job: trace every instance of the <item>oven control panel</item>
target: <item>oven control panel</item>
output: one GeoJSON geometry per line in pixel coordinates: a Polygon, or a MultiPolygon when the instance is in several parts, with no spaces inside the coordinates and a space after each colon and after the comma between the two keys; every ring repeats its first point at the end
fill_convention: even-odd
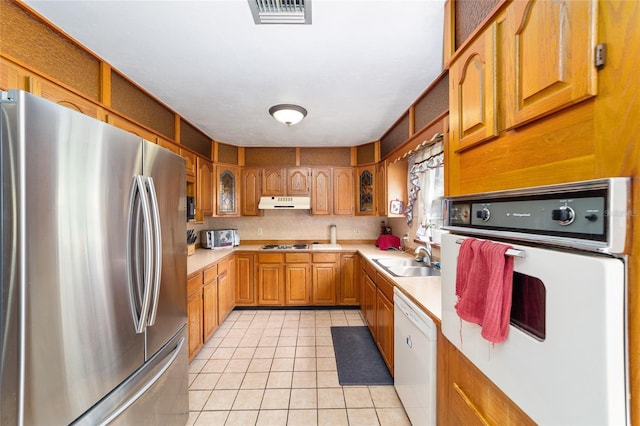
{"type": "Polygon", "coordinates": [[[492,202],[471,203],[470,211],[470,224],[477,226],[483,226],[487,225],[497,228],[504,228],[522,230],[553,231],[586,234],[603,235],[605,230],[605,199],[600,197],[592,197],[590,198],[565,198],[550,200],[492,202]]]}
{"type": "Polygon", "coordinates": [[[496,229],[541,233],[582,234],[597,240],[604,239],[606,226],[606,206],[604,197],[594,197],[574,198],[563,198],[535,200],[501,201],[494,200],[467,202],[454,202],[449,205],[449,225],[477,228],[496,229]]]}
{"type": "Polygon", "coordinates": [[[608,178],[603,179],[537,187],[449,197],[445,200],[445,229],[455,233],[484,236],[533,242],[608,253],[624,253],[626,248],[627,218],[630,213],[630,178],[608,178]]]}

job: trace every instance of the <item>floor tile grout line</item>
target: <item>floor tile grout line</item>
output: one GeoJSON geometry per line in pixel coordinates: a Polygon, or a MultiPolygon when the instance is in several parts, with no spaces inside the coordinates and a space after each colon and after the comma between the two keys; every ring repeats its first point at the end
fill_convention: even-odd
{"type": "MultiPolygon", "coordinates": [[[[338,410],[343,410],[348,420],[349,416],[349,410],[357,410],[364,407],[347,407],[347,398],[345,394],[345,386],[340,386],[337,382],[337,375],[336,378],[336,386],[326,387],[319,387],[319,374],[326,371],[318,370],[318,358],[327,358],[335,360],[335,353],[329,357],[318,357],[318,347],[321,346],[332,347],[332,341],[330,345],[318,345],[318,339],[313,339],[313,345],[305,346],[298,345],[298,340],[296,340],[294,348],[294,363],[296,358],[312,358],[310,357],[296,357],[298,347],[314,347],[312,352],[315,356],[315,369],[314,374],[316,383],[314,388],[299,388],[302,389],[314,389],[316,396],[316,408],[311,410],[315,412],[318,417],[318,411],[325,410],[329,410],[332,408],[319,408],[319,392],[323,389],[339,389],[342,399],[342,407],[338,410]]],[[[296,408],[292,409],[291,404],[292,393],[293,389],[299,389],[293,387],[294,383],[293,381],[294,375],[297,372],[294,365],[291,372],[291,385],[287,388],[283,389],[288,389],[289,399],[287,406],[287,422],[292,411],[297,410],[296,408]]],[[[241,390],[243,390],[242,385],[247,377],[249,366],[242,372],[243,376],[237,389],[233,389],[236,393],[230,409],[225,418],[227,421],[232,411],[244,411],[242,410],[233,410],[233,406],[241,390]]],[[[200,362],[205,363],[213,359],[215,354],[218,349],[230,349],[221,345],[223,338],[221,338],[216,345],[212,345],[211,349],[211,353],[208,358],[197,358],[200,362]]],[[[370,399],[371,399],[373,406],[368,408],[374,410],[378,422],[381,423],[380,414],[379,409],[384,407],[377,407],[372,394],[371,393],[371,386],[365,386],[370,399]]],[[[317,329],[323,327],[330,327],[334,325],[352,325],[347,320],[346,324],[342,324],[338,320],[338,324],[334,324],[333,321],[329,324],[318,326],[317,321],[314,327],[302,327],[302,324],[298,323],[297,329],[306,328],[315,328],[314,336],[309,337],[319,337],[317,334],[317,329]]],[[[232,353],[228,355],[227,364],[221,373],[217,373],[222,375],[227,368],[229,363],[234,357],[236,353],[239,349],[247,349],[247,347],[240,346],[240,342],[232,347],[233,349],[232,353]]],[[[228,336],[229,331],[234,328],[238,319],[242,318],[242,316],[237,316],[226,326],[221,328],[221,330],[228,329],[224,334],[224,337],[228,336]]],[[[255,346],[249,347],[253,349],[250,360],[256,359],[255,357],[256,353],[260,347],[258,342],[255,346]]],[[[283,347],[276,342],[274,347],[274,354],[270,357],[272,365],[275,358],[277,349],[279,347],[283,347]]],[[[282,336],[282,328],[292,328],[290,327],[285,327],[284,321],[277,327],[279,336],[282,336]]],[[[247,336],[248,330],[252,329],[249,323],[248,327],[244,327],[244,331],[241,338],[247,336]]],[[[265,334],[265,330],[277,328],[275,327],[265,327],[259,328],[263,331],[260,334],[261,338],[265,334]]],[[[204,410],[194,411],[198,415],[191,421],[196,422],[204,410]]],[[[261,401],[260,408],[255,411],[259,412],[255,415],[258,416],[260,411],[271,410],[270,408],[262,409],[262,399],[261,401]]],[[[262,397],[264,400],[264,394],[269,388],[266,387],[268,383],[265,383],[264,387],[260,389],[263,393],[262,397]]],[[[193,373],[197,378],[197,374],[202,374],[203,366],[197,372],[193,373]]],[[[323,318],[332,317],[332,315],[324,314],[325,311],[320,311],[325,315],[322,315],[323,318]]],[[[358,324],[352,324],[354,325],[364,325],[360,314],[360,320],[358,324]]],[[[209,390],[209,398],[214,390],[216,390],[215,385],[213,385],[215,389],[209,390]]],[[[302,316],[298,316],[298,321],[302,320],[302,316]]],[[[267,373],[269,376],[272,371],[271,368],[267,373]]],[[[258,315],[253,314],[253,318],[258,315]]],[[[316,314],[314,318],[319,317],[316,314]]],[[[315,420],[319,420],[317,416],[315,420]]],[[[297,338],[302,337],[298,335],[297,338]]],[[[282,317],[282,315],[277,316],[282,317]]]]}

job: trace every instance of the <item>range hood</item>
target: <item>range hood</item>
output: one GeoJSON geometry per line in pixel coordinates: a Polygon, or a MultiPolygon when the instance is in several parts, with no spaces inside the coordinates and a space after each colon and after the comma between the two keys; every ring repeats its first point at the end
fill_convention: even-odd
{"type": "Polygon", "coordinates": [[[276,196],[268,197],[262,196],[260,200],[258,208],[263,210],[268,209],[303,209],[310,210],[310,196],[276,196]]]}

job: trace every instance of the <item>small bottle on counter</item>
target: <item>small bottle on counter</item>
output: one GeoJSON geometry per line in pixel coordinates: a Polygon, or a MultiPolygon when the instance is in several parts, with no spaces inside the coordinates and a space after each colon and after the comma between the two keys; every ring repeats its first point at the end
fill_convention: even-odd
{"type": "Polygon", "coordinates": [[[382,235],[386,234],[386,229],[387,229],[385,221],[381,221],[380,235],[382,235]]]}

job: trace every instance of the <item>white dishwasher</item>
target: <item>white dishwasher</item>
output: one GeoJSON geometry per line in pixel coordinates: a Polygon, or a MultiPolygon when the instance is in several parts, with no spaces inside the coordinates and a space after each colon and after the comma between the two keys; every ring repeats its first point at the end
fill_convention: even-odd
{"type": "Polygon", "coordinates": [[[394,385],[397,393],[413,426],[436,425],[436,350],[437,330],[434,321],[396,288],[394,289],[394,385]]]}

